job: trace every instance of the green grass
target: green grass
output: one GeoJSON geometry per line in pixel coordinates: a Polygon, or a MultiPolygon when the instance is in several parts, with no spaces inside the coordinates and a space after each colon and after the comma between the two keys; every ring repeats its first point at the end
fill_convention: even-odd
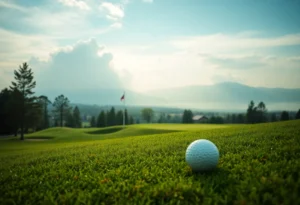
{"type": "Polygon", "coordinates": [[[124,129],[117,127],[102,129],[91,128],[83,129],[53,128],[26,136],[37,139],[51,137],[48,141],[22,141],[11,139],[0,140],[0,204],[151,204],[300,204],[299,192],[300,194],[300,120],[256,125],[179,125],[165,124],[137,125],[129,126],[124,129]],[[202,138],[208,139],[216,144],[220,152],[220,159],[216,171],[205,173],[193,173],[185,161],[185,152],[188,145],[193,141],[202,138]]]}

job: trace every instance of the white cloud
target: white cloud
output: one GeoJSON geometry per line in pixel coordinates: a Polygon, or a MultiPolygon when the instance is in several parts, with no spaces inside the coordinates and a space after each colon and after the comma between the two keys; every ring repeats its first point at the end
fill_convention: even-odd
{"type": "Polygon", "coordinates": [[[57,0],[61,3],[67,6],[72,7],[76,7],[82,10],[90,10],[90,8],[84,1],[78,0],[57,0]]]}
{"type": "Polygon", "coordinates": [[[186,50],[197,53],[216,54],[222,53],[224,54],[228,54],[228,52],[232,53],[234,52],[239,53],[246,50],[263,48],[272,47],[286,46],[295,45],[300,45],[300,33],[295,34],[291,34],[278,37],[266,38],[250,37],[246,35],[241,34],[233,35],[217,34],[202,36],[195,36],[177,37],[170,41],[170,44],[178,48],[186,50]]]}
{"type": "Polygon", "coordinates": [[[98,89],[103,88],[107,89],[114,88],[119,88],[121,84],[117,75],[112,68],[110,64],[113,57],[111,53],[103,52],[99,56],[99,51],[103,50],[103,47],[99,46],[95,38],[88,41],[82,41],[67,49],[63,49],[53,53],[48,61],[42,62],[36,59],[33,59],[29,62],[36,74],[36,79],[39,90],[47,90],[50,86],[52,90],[59,90],[60,92],[77,89],[77,90],[92,89],[98,89]]]}
{"type": "Polygon", "coordinates": [[[116,29],[122,28],[122,24],[119,22],[117,22],[111,25],[112,28],[118,28],[116,29]]]}
{"type": "Polygon", "coordinates": [[[102,11],[106,12],[108,14],[106,15],[108,19],[112,20],[113,19],[118,20],[123,18],[124,16],[124,8],[120,5],[115,4],[108,2],[102,2],[100,6],[99,5],[99,10],[102,11]]]}

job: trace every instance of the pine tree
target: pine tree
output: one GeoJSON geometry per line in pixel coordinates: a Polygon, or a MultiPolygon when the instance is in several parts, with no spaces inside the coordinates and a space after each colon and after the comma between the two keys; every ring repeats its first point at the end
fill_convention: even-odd
{"type": "Polygon", "coordinates": [[[251,101],[248,107],[246,116],[248,124],[249,123],[254,123],[255,114],[254,114],[255,112],[254,107],[255,105],[253,101],[251,101]]]}
{"type": "Polygon", "coordinates": [[[81,128],[82,126],[82,122],[81,120],[79,108],[76,106],[73,111],[73,115],[74,125],[75,128],[81,128]]]}
{"type": "Polygon", "coordinates": [[[43,118],[42,120],[41,127],[39,128],[44,129],[49,128],[50,124],[49,122],[48,105],[52,103],[51,102],[48,98],[48,97],[43,95],[39,97],[39,104],[40,102],[42,109],[43,107],[43,118]]]}
{"type": "MultiPolygon", "coordinates": [[[[125,109],[125,125],[129,124],[129,121],[127,109],[125,109]]],[[[123,122],[122,123],[123,125],[123,122]]]]}
{"type": "Polygon", "coordinates": [[[116,108],[112,107],[107,116],[107,122],[108,126],[112,126],[116,125],[116,118],[115,109],[116,108]]]}
{"type": "Polygon", "coordinates": [[[123,111],[121,110],[119,110],[116,115],[116,125],[122,125],[123,123],[123,111]]]}
{"type": "Polygon", "coordinates": [[[300,119],[300,108],[296,114],[295,119],[300,119]]]}
{"type": "Polygon", "coordinates": [[[134,120],[132,116],[130,116],[129,120],[129,124],[134,124],[134,120]]]}
{"type": "Polygon", "coordinates": [[[91,127],[96,127],[96,121],[95,116],[92,116],[90,123],[91,127]]]}
{"type": "Polygon", "coordinates": [[[74,128],[75,126],[75,120],[71,111],[71,109],[68,109],[66,116],[65,122],[66,120],[65,126],[68,127],[74,128]]]}
{"type": "Polygon", "coordinates": [[[9,87],[12,91],[16,90],[20,92],[21,96],[20,101],[20,114],[21,116],[19,120],[21,130],[21,134],[20,139],[24,141],[24,128],[27,114],[30,112],[31,105],[34,103],[35,97],[33,96],[34,92],[32,91],[35,87],[37,82],[33,81],[33,73],[26,62],[21,66],[20,66],[18,72],[16,69],[14,72],[16,82],[12,82],[12,86],[9,87]]]}
{"type": "Polygon", "coordinates": [[[106,119],[106,115],[104,111],[100,111],[102,112],[98,115],[97,122],[97,127],[106,127],[107,126],[106,119]]]}

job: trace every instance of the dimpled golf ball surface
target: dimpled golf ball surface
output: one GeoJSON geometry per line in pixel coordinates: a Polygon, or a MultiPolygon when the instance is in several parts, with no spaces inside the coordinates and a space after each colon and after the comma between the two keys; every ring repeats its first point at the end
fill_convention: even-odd
{"type": "Polygon", "coordinates": [[[217,166],[219,158],[219,153],[218,149],[215,144],[208,140],[202,139],[193,142],[189,145],[186,151],[186,160],[187,164],[191,167],[193,171],[208,171],[213,169],[217,166]]]}

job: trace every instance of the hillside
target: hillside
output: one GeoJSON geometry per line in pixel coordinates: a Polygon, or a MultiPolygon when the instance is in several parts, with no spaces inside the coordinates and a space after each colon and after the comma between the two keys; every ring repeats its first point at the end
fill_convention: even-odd
{"type": "MultiPolygon", "coordinates": [[[[148,106],[166,108],[178,108],[183,109],[190,108],[203,110],[236,111],[244,111],[251,100],[253,100],[257,103],[261,101],[265,102],[268,109],[275,110],[298,110],[300,106],[300,89],[267,88],[256,87],[252,87],[236,83],[227,82],[206,86],[191,86],[167,89],[154,90],[142,93],[138,93],[130,90],[126,91],[126,105],[129,107],[143,107],[148,106]]],[[[120,98],[123,94],[123,90],[109,89],[90,89],[86,90],[66,91],[62,92],[58,90],[38,90],[37,95],[47,95],[49,99],[53,99],[61,94],[67,96],[71,103],[85,105],[96,105],[100,107],[123,106],[123,104],[120,100],[120,98]]]]}
{"type": "Polygon", "coordinates": [[[162,98],[170,104],[174,106],[179,105],[190,107],[209,109],[215,108],[216,109],[245,109],[251,100],[257,103],[261,101],[265,102],[269,108],[274,110],[279,109],[299,109],[300,105],[300,89],[267,88],[256,87],[252,87],[237,83],[226,82],[213,85],[205,86],[191,86],[168,89],[160,90],[156,90],[147,92],[148,95],[154,96],[158,98],[162,98]]]}
{"type": "Polygon", "coordinates": [[[51,129],[29,136],[34,137],[46,133],[50,136],[66,140],[60,140],[50,139],[46,141],[21,141],[11,139],[1,140],[0,147],[0,193],[0,204],[64,204],[180,204],[300,204],[298,193],[300,186],[299,170],[300,144],[299,138],[300,132],[300,120],[252,125],[241,125],[225,127],[218,129],[208,125],[182,125],[178,128],[180,132],[170,132],[177,125],[135,125],[131,127],[137,135],[124,137],[124,132],[117,137],[117,132],[122,133],[122,129],[115,132],[117,138],[101,139],[101,135],[106,135],[102,129],[51,129]],[[195,140],[204,138],[212,141],[219,149],[220,157],[217,169],[211,172],[201,173],[196,173],[192,171],[185,161],[185,152],[188,145],[195,140]],[[85,139],[87,135],[86,131],[91,132],[100,131],[94,134],[100,139],[85,139]],[[145,130],[165,130],[165,133],[145,134],[145,130]],[[77,136],[72,135],[77,132],[77,136]]]}

